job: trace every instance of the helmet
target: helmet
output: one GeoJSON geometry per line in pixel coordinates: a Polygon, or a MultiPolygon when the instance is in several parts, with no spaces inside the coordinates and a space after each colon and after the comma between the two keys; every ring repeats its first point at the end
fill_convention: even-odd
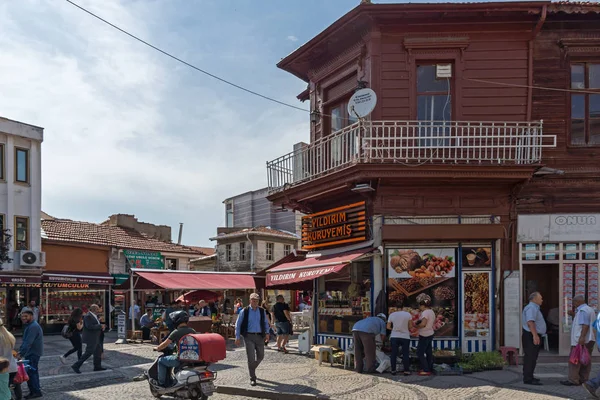
{"type": "Polygon", "coordinates": [[[384,320],[385,321],[386,319],[386,315],[384,313],[380,313],[376,316],[384,320]]]}
{"type": "Polygon", "coordinates": [[[169,316],[173,323],[175,327],[179,326],[182,323],[187,323],[189,320],[189,314],[185,311],[176,311],[171,313],[170,312],[169,316]]]}

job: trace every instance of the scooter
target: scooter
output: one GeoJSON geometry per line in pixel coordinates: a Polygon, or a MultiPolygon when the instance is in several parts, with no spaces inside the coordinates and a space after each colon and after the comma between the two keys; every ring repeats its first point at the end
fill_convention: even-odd
{"type": "Polygon", "coordinates": [[[179,367],[173,368],[171,374],[167,378],[166,387],[158,386],[158,363],[161,357],[173,354],[174,346],[172,345],[162,351],[162,355],[158,357],[148,370],[144,372],[145,379],[148,379],[151,393],[155,398],[159,398],[164,395],[172,396],[177,399],[206,400],[213,394],[215,390],[214,381],[217,377],[217,373],[209,370],[209,363],[203,361],[182,363],[179,367]]]}

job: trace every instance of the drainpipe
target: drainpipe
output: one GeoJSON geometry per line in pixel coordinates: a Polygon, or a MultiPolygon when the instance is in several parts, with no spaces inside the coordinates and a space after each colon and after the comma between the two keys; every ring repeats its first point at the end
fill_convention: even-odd
{"type": "Polygon", "coordinates": [[[250,242],[251,246],[251,266],[250,264],[251,271],[254,271],[255,267],[254,256],[254,247],[252,242],[249,237],[249,235],[247,232],[246,237],[249,242],[250,242]]]}
{"type": "Polygon", "coordinates": [[[532,33],[532,37],[528,43],[528,88],[527,117],[527,121],[531,121],[532,117],[533,87],[533,57],[534,43],[535,39],[541,30],[544,23],[546,19],[547,13],[547,5],[543,5],[541,10],[540,17],[532,33]]]}

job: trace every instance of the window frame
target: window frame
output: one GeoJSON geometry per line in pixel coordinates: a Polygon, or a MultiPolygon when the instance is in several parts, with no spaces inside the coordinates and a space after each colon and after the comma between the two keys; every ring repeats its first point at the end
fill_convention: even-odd
{"type": "Polygon", "coordinates": [[[284,253],[283,251],[284,257],[288,255],[292,252],[292,246],[288,244],[285,244],[284,247],[284,253]]]}
{"type": "Polygon", "coordinates": [[[14,159],[15,167],[15,171],[14,182],[21,184],[30,184],[30,153],[29,149],[15,146],[15,161],[14,159]],[[24,152],[26,156],[25,170],[26,178],[25,180],[19,180],[18,155],[20,151],[24,152]]]}
{"type": "Polygon", "coordinates": [[[246,259],[246,243],[244,242],[240,242],[239,245],[239,260],[241,261],[245,261],[246,259]]]}
{"type": "Polygon", "coordinates": [[[5,151],[6,147],[5,143],[0,143],[0,181],[4,181],[6,180],[5,171],[5,151]]]}
{"type": "Polygon", "coordinates": [[[274,261],[274,242],[266,242],[266,251],[265,256],[267,261],[274,261]]]}
{"type": "Polygon", "coordinates": [[[232,245],[230,244],[226,244],[225,247],[225,258],[226,262],[231,262],[232,260],[232,245]]]}
{"type": "Polygon", "coordinates": [[[25,216],[20,216],[14,215],[14,249],[17,251],[23,250],[24,251],[30,250],[30,218],[25,216]],[[22,219],[26,221],[26,236],[25,240],[26,244],[25,248],[19,247],[19,243],[18,236],[19,233],[18,228],[18,219],[22,219]]]}
{"type": "Polygon", "coordinates": [[[447,122],[455,121],[456,82],[455,84],[457,66],[455,60],[450,59],[446,61],[440,60],[416,59],[414,66],[414,75],[415,77],[412,83],[414,87],[414,93],[415,95],[412,101],[415,111],[414,120],[417,121],[427,122],[432,120],[418,120],[418,112],[419,96],[445,96],[450,98],[450,118],[447,122]],[[418,88],[418,68],[421,66],[432,66],[443,65],[447,64],[451,65],[452,75],[448,80],[449,88],[449,97],[447,92],[443,91],[430,91],[420,92],[418,88]]]}
{"type": "MultiPolygon", "coordinates": [[[[568,91],[568,147],[573,148],[587,148],[600,147],[600,143],[590,143],[591,136],[590,125],[591,118],[590,117],[590,97],[595,93],[600,96],[600,88],[589,88],[589,66],[592,64],[600,66],[600,59],[593,58],[591,59],[580,59],[570,60],[568,67],[568,91]],[[578,118],[572,118],[573,95],[584,96],[584,120],[584,144],[578,144],[572,142],[572,128],[573,120],[581,120],[578,118]],[[573,78],[572,67],[576,65],[584,65],[584,87],[580,89],[571,87],[573,86],[573,78]]],[[[594,120],[600,121],[600,118],[594,118],[594,120]]]]}
{"type": "Polygon", "coordinates": [[[179,262],[179,258],[165,257],[165,269],[168,270],[178,270],[179,262]],[[170,260],[172,260],[174,261],[173,268],[171,268],[170,260]]]}

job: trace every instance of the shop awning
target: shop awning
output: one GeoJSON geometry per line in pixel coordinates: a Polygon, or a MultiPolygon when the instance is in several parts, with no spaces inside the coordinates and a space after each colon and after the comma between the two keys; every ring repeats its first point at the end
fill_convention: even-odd
{"type": "MultiPolygon", "coordinates": [[[[135,271],[135,276],[140,278],[135,285],[135,289],[148,289],[154,287],[158,287],[163,289],[180,290],[186,290],[203,289],[207,290],[250,289],[254,289],[256,285],[252,274],[218,273],[188,272],[157,272],[135,271]]],[[[127,282],[120,285],[127,290],[127,282]]]]}
{"type": "Polygon", "coordinates": [[[365,248],[326,256],[308,257],[303,260],[294,261],[279,265],[266,272],[266,286],[277,286],[296,283],[315,279],[325,275],[334,274],[339,272],[345,267],[351,263],[365,257],[365,255],[373,250],[372,248],[365,248]]]}

